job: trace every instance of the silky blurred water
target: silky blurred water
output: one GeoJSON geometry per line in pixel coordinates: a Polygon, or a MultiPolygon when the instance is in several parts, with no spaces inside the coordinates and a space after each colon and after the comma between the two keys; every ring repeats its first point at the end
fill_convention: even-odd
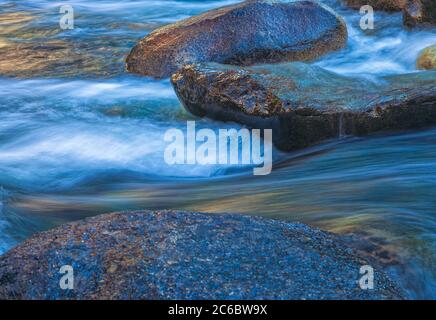
{"type": "MultiPolygon", "coordinates": [[[[157,81],[128,74],[124,70],[124,58],[136,41],[157,27],[207,10],[238,1],[61,1],[0,1],[0,254],[35,232],[87,216],[119,210],[175,208],[211,212],[236,212],[298,221],[327,230],[355,237],[371,245],[367,252],[408,291],[410,297],[436,298],[436,188],[436,129],[376,136],[363,139],[347,138],[314,148],[288,154],[274,151],[275,164],[271,176],[253,177],[250,168],[194,165],[170,167],[163,161],[164,133],[169,128],[185,128],[187,120],[195,120],[180,105],[168,80],[157,81]],[[76,17],[74,30],[60,30],[59,25],[59,7],[66,4],[73,5],[76,17]]],[[[349,32],[348,47],[313,63],[337,73],[375,78],[382,75],[416,72],[415,62],[420,50],[436,42],[436,29],[408,31],[401,27],[401,14],[376,14],[375,30],[365,33],[359,29],[359,13],[342,8],[335,0],[326,0],[345,18],[349,32]]],[[[238,127],[205,119],[195,119],[198,126],[212,129],[238,127]]]]}

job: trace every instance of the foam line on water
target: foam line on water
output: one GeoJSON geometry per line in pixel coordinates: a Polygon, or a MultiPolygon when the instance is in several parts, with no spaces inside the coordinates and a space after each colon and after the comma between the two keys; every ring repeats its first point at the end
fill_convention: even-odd
{"type": "Polygon", "coordinates": [[[132,77],[104,80],[71,80],[49,79],[31,79],[25,80],[5,78],[0,78],[0,99],[12,97],[16,98],[43,97],[50,99],[50,96],[78,99],[83,98],[91,98],[99,100],[130,99],[177,99],[175,94],[168,80],[158,81],[153,81],[146,78],[132,77]]]}
{"type": "Polygon", "coordinates": [[[76,0],[58,1],[54,2],[53,1],[32,1],[32,5],[42,9],[47,8],[45,9],[59,8],[64,5],[70,5],[74,8],[100,13],[109,13],[112,15],[123,15],[133,13],[132,10],[136,11],[145,9],[149,12],[164,10],[191,10],[202,11],[236,3],[241,2],[241,0],[234,0],[218,1],[214,0],[210,1],[166,1],[158,0],[154,1],[150,0],[136,1],[96,1],[93,3],[86,0],[76,0]]]}
{"type": "Polygon", "coordinates": [[[401,13],[390,13],[376,12],[374,21],[375,29],[370,32],[362,30],[359,25],[360,20],[362,16],[359,11],[347,9],[343,7],[336,8],[346,22],[348,31],[348,42],[345,48],[337,52],[332,53],[321,59],[316,64],[331,71],[342,74],[351,75],[373,75],[378,76],[413,72],[417,72],[416,62],[420,53],[423,49],[436,43],[436,32],[432,29],[415,29],[411,31],[404,28],[401,13]]]}

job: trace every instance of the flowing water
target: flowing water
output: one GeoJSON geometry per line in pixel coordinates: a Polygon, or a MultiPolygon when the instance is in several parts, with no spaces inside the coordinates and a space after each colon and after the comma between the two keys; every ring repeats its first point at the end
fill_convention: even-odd
{"type": "MultiPolygon", "coordinates": [[[[436,298],[436,129],[381,135],[358,139],[345,137],[319,147],[288,154],[274,150],[274,167],[271,175],[258,177],[245,167],[191,166],[168,166],[163,160],[164,132],[170,128],[184,128],[193,117],[183,110],[167,80],[157,81],[124,72],[124,58],[136,41],[157,27],[234,1],[175,0],[107,1],[2,1],[0,9],[0,254],[36,232],[87,216],[119,210],[172,208],[212,212],[236,212],[298,221],[358,239],[367,244],[366,252],[406,289],[411,298],[436,298]],[[74,30],[59,29],[60,7],[65,4],[72,5],[76,17],[74,30]]],[[[347,48],[329,55],[314,63],[337,73],[375,79],[382,75],[416,72],[415,61],[421,49],[436,43],[436,29],[408,31],[401,27],[401,14],[376,14],[375,30],[364,32],[359,27],[360,13],[342,8],[333,0],[326,0],[345,18],[350,33],[347,48]]],[[[204,119],[196,119],[198,126],[215,129],[238,126],[204,119]]]]}

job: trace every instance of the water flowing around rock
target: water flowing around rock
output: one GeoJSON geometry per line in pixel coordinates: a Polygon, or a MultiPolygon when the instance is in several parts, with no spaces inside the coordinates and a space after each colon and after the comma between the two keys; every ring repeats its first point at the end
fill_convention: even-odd
{"type": "MultiPolygon", "coordinates": [[[[385,133],[366,138],[335,137],[333,142],[294,152],[283,152],[273,149],[274,162],[272,174],[261,178],[253,177],[251,168],[235,166],[169,166],[164,162],[162,137],[169,128],[186,129],[186,120],[196,120],[198,127],[212,129],[242,129],[240,124],[197,118],[184,110],[168,80],[155,80],[126,73],[124,61],[135,44],[156,29],[224,6],[235,5],[240,0],[107,0],[103,1],[69,0],[78,15],[74,30],[60,30],[59,25],[59,2],[47,0],[2,0],[0,6],[0,183],[4,191],[0,221],[0,250],[2,254],[38,231],[43,231],[74,220],[113,211],[170,208],[192,211],[243,213],[300,222],[339,234],[353,234],[366,240],[369,255],[382,264],[382,268],[414,298],[436,298],[436,252],[434,248],[436,182],[436,129],[413,130],[397,134],[385,133]],[[374,243],[380,246],[374,251],[374,243]]],[[[339,0],[320,0],[333,9],[347,24],[348,41],[342,49],[330,52],[309,63],[340,75],[375,82],[384,76],[427,72],[418,70],[416,63],[421,52],[436,43],[436,30],[433,24],[419,24],[410,29],[404,27],[402,13],[375,10],[375,30],[361,30],[359,23],[362,15],[339,0]]]]}

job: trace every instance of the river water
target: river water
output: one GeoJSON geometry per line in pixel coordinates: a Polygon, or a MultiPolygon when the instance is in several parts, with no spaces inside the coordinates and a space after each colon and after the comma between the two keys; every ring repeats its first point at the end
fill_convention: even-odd
{"type": "MultiPolygon", "coordinates": [[[[298,221],[330,231],[359,238],[368,245],[368,252],[408,293],[411,298],[436,298],[436,129],[378,135],[365,138],[344,138],[324,145],[293,153],[274,152],[274,167],[271,176],[254,176],[248,167],[190,166],[168,166],[163,159],[165,131],[170,128],[185,128],[187,120],[195,120],[180,105],[168,80],[157,81],[124,72],[124,58],[136,41],[157,27],[217,7],[238,1],[168,1],[164,0],[120,1],[33,1],[0,1],[0,254],[36,232],[91,215],[119,210],[172,208],[211,212],[235,212],[298,221]],[[75,12],[74,30],[59,29],[60,6],[70,4],[75,12]]],[[[315,64],[341,74],[376,79],[382,75],[416,72],[415,61],[421,49],[436,43],[436,30],[406,31],[401,25],[401,15],[376,13],[374,30],[366,33],[359,28],[360,13],[339,7],[335,0],[327,0],[345,19],[350,33],[347,48],[324,57],[315,64]]],[[[239,126],[195,118],[198,126],[215,129],[239,126]]]]}

